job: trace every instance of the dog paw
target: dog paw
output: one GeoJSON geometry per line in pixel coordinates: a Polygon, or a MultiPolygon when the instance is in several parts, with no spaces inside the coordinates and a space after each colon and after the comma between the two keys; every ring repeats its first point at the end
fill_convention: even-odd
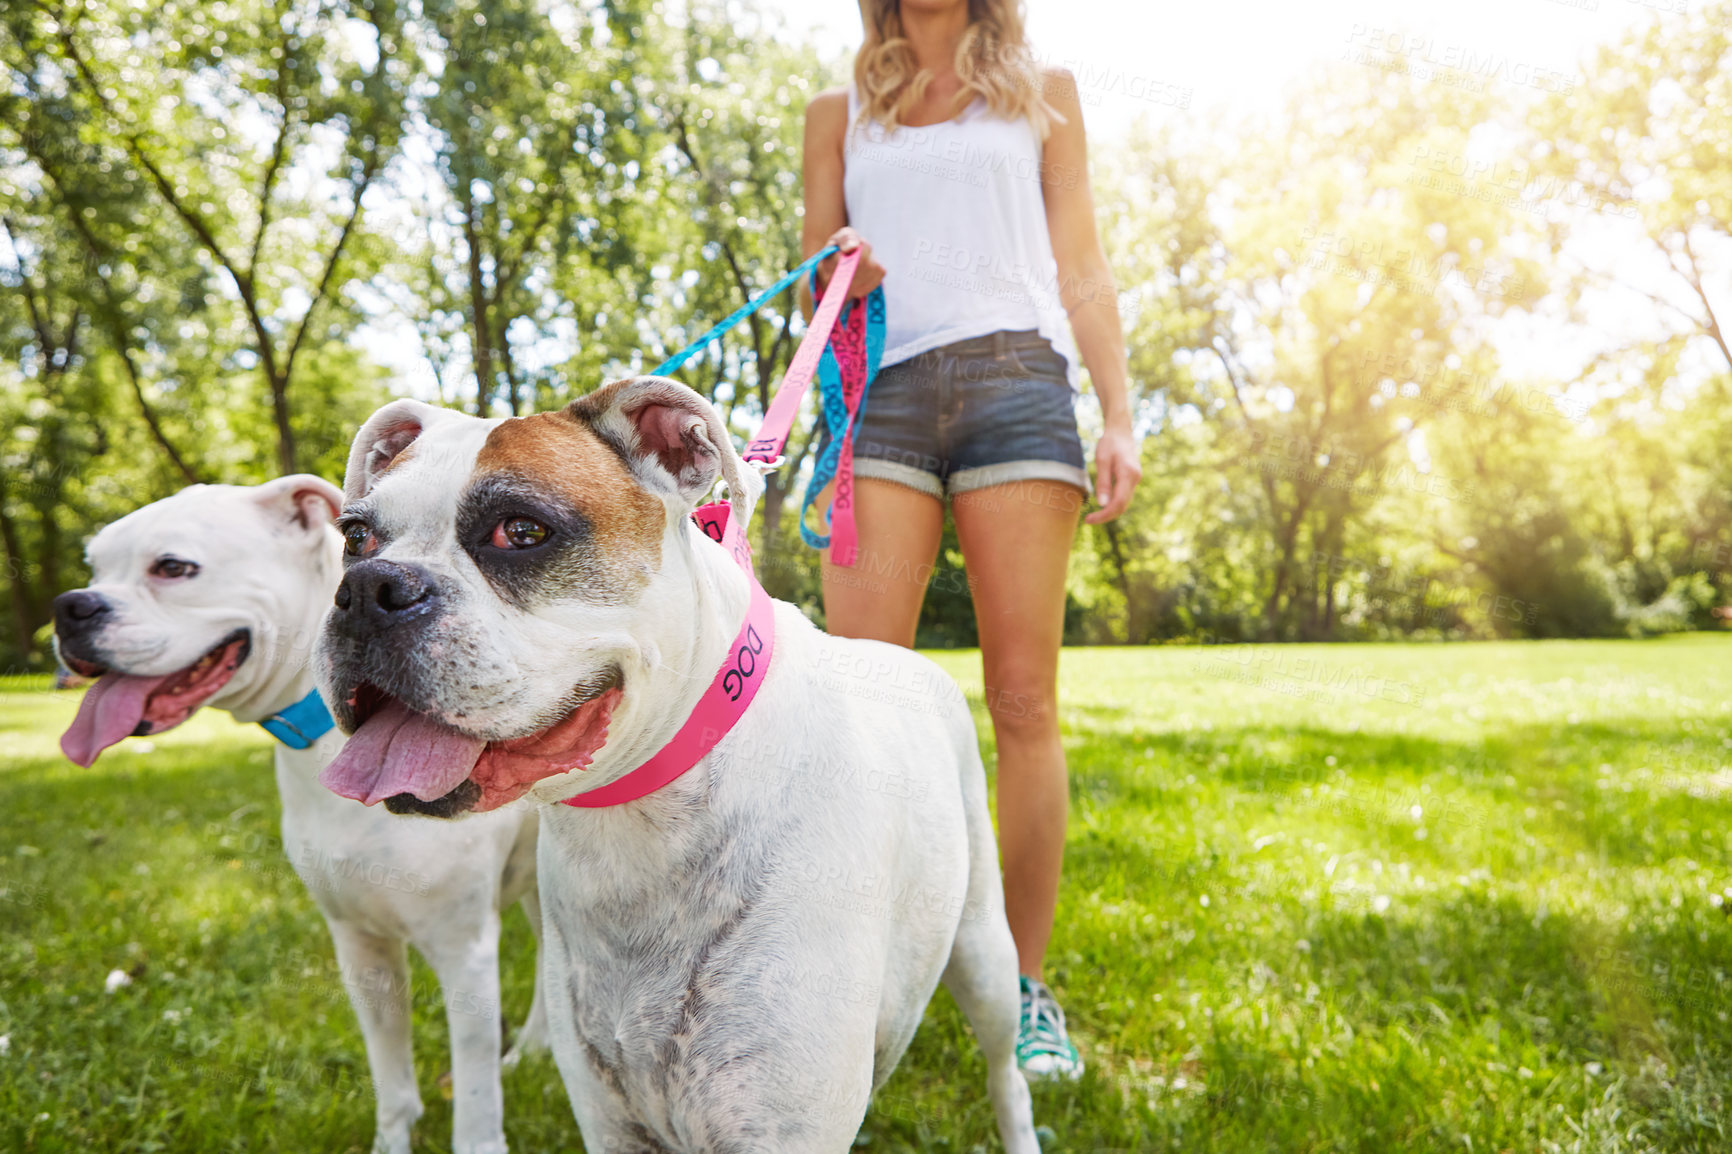
{"type": "Polygon", "coordinates": [[[388,1129],[380,1129],[376,1131],[372,1147],[372,1154],[410,1154],[411,1149],[410,1134],[410,1127],[405,1124],[388,1129]]]}
{"type": "Polygon", "coordinates": [[[508,1154],[508,1146],[505,1138],[501,1135],[483,1141],[467,1143],[455,1143],[455,1154],[508,1154]]]}
{"type": "Polygon", "coordinates": [[[423,1113],[423,1106],[418,1099],[404,1104],[398,1109],[381,1113],[376,1120],[376,1129],[371,1154],[411,1154],[411,1128],[423,1113]]]}

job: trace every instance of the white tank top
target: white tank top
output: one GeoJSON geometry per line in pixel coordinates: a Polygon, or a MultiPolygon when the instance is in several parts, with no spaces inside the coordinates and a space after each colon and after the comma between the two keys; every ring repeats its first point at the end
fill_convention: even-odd
{"type": "Polygon", "coordinates": [[[845,141],[845,205],[849,222],[873,247],[873,254],[885,268],[886,344],[882,364],[888,366],[941,346],[1003,330],[1037,330],[1066,361],[1070,385],[1077,388],[1078,360],[1060,293],[1041,185],[1041,144],[1028,121],[997,118],[978,97],[957,119],[926,127],[899,127],[887,133],[877,121],[857,124],[857,96],[853,84],[848,85],[849,128],[845,141]]]}

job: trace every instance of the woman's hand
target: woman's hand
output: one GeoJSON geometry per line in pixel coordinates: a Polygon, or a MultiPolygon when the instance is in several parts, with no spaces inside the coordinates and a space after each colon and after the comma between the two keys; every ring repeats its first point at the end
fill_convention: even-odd
{"type": "Polygon", "coordinates": [[[1102,524],[1118,518],[1128,506],[1141,476],[1138,441],[1129,426],[1109,427],[1095,447],[1096,492],[1098,503],[1103,507],[1083,518],[1088,524],[1102,524]]]}
{"type": "MultiPolygon", "coordinates": [[[[885,268],[872,257],[872,248],[852,227],[843,227],[832,234],[822,247],[837,246],[841,253],[848,253],[860,248],[861,255],[848,295],[855,299],[864,298],[883,281],[885,268]]],[[[840,256],[833,256],[819,265],[818,270],[821,288],[827,286],[840,256]]]]}

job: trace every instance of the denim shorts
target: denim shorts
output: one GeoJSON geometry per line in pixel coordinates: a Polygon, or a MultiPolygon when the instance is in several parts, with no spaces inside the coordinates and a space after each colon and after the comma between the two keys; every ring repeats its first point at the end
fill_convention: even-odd
{"type": "MultiPolygon", "coordinates": [[[[939,498],[991,486],[1037,479],[1067,483],[1088,492],[1089,483],[1065,361],[1037,331],[1002,331],[940,347],[882,369],[871,385],[854,443],[854,471],[860,477],[891,481],[939,498]]],[[[819,452],[831,439],[825,431],[819,452]]]]}

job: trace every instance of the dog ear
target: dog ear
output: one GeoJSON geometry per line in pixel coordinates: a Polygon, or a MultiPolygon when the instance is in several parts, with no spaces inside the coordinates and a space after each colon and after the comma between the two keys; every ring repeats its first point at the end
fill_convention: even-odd
{"type": "Polygon", "coordinates": [[[343,494],[346,499],[353,500],[365,495],[381,475],[400,459],[420,435],[430,415],[445,411],[416,400],[402,399],[390,403],[377,410],[362,426],[352,443],[345,474],[343,494]]]}
{"type": "Polygon", "coordinates": [[[252,498],[268,511],[277,514],[287,523],[293,523],[302,530],[316,532],[331,523],[341,510],[343,495],[333,484],[313,474],[296,474],[278,478],[253,488],[252,498]]]}
{"type": "Polygon", "coordinates": [[[705,498],[719,476],[728,486],[733,515],[744,527],[763,488],[762,478],[744,466],[716,409],[693,390],[671,379],[645,376],[614,382],[572,403],[566,411],[575,418],[586,422],[622,455],[644,488],[678,499],[687,513],[705,498]]]}

